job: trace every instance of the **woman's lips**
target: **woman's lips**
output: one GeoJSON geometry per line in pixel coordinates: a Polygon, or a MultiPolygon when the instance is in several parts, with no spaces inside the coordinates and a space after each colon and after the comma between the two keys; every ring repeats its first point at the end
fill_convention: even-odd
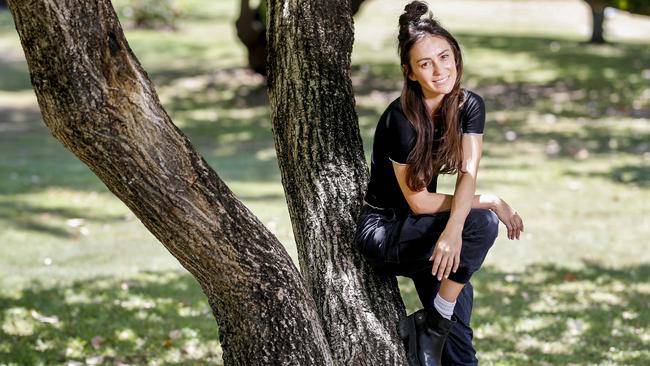
{"type": "Polygon", "coordinates": [[[434,83],[439,85],[442,84],[446,83],[446,82],[449,78],[449,76],[446,77],[442,79],[437,80],[439,81],[434,81],[434,83]]]}

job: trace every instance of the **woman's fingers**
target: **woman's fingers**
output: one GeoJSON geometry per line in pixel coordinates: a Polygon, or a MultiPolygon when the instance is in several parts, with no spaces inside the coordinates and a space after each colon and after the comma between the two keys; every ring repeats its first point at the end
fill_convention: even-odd
{"type": "Polygon", "coordinates": [[[437,252],[439,251],[434,251],[434,256],[432,270],[432,275],[435,276],[442,259],[441,253],[437,252]]]}
{"type": "Polygon", "coordinates": [[[515,235],[515,237],[518,241],[520,238],[520,234],[521,230],[519,226],[516,226],[515,235]]]}
{"type": "MultiPolygon", "coordinates": [[[[511,225],[513,230],[511,239],[515,239],[515,237],[518,241],[520,238],[521,231],[524,231],[524,228],[523,221],[519,215],[516,211],[514,211],[509,219],[509,221],[511,225]]],[[[509,231],[509,236],[511,235],[509,231]]]]}
{"type": "Polygon", "coordinates": [[[460,253],[455,256],[455,257],[453,269],[454,274],[458,269],[460,262],[460,253]]]}
{"type": "Polygon", "coordinates": [[[512,218],[512,221],[514,225],[516,234],[516,237],[519,241],[520,237],[521,231],[523,231],[523,222],[518,214],[519,213],[515,213],[512,218]]]}
{"type": "Polygon", "coordinates": [[[455,257],[452,257],[448,259],[446,267],[444,273],[443,278],[447,279],[451,271],[454,266],[455,257]]]}
{"type": "Polygon", "coordinates": [[[505,224],[507,228],[508,233],[507,235],[509,239],[512,239],[513,227],[511,220],[507,220],[507,222],[505,224]]]}
{"type": "Polygon", "coordinates": [[[447,266],[448,257],[447,256],[443,256],[441,260],[439,268],[438,268],[436,276],[440,282],[443,278],[444,272],[447,266]]]}
{"type": "Polygon", "coordinates": [[[512,240],[516,239],[518,228],[518,227],[513,214],[510,218],[510,222],[512,230],[511,229],[510,239],[512,240]]]}

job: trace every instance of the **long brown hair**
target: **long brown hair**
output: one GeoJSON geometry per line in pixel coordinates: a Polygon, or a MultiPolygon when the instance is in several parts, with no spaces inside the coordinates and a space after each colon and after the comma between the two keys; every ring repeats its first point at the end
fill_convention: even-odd
{"type": "Polygon", "coordinates": [[[413,1],[404,7],[404,12],[399,19],[398,50],[402,66],[404,78],[404,84],[400,100],[403,112],[414,128],[417,136],[415,145],[407,159],[408,166],[406,172],[407,185],[411,190],[418,191],[426,187],[434,176],[438,174],[453,174],[462,169],[462,158],[461,130],[458,121],[458,112],[464,96],[460,85],[463,69],[462,54],[458,43],[455,38],[434,19],[426,4],[419,1],[413,1]],[[422,90],[418,81],[410,80],[408,76],[411,70],[409,51],[418,40],[430,35],[445,38],[451,46],[455,59],[457,75],[453,88],[449,93],[445,95],[434,116],[427,112],[422,90]],[[442,134],[437,151],[433,150],[434,130],[434,124],[440,124],[442,134]]]}

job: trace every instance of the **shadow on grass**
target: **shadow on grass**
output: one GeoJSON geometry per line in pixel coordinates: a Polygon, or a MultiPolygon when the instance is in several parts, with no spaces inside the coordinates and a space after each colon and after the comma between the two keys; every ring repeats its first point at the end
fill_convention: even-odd
{"type": "Polygon", "coordinates": [[[59,364],[72,361],[87,362],[94,360],[101,364],[147,364],[154,361],[160,364],[195,364],[220,363],[221,353],[218,343],[218,328],[205,297],[196,281],[189,274],[173,272],[159,273],[143,273],[132,279],[121,280],[105,278],[76,282],[69,286],[53,287],[43,287],[37,283],[17,293],[0,293],[0,306],[3,313],[0,334],[0,358],[4,362],[22,364],[59,364]]]}
{"type": "MultiPolygon", "coordinates": [[[[243,68],[234,68],[197,76],[190,70],[173,75],[179,80],[170,79],[169,83],[203,83],[202,88],[186,90],[173,96],[164,106],[174,121],[190,139],[196,148],[225,180],[269,182],[280,182],[280,175],[275,156],[275,150],[268,111],[266,87],[263,79],[243,68]]],[[[102,183],[79,161],[58,142],[44,126],[37,108],[10,108],[0,107],[0,128],[4,132],[0,139],[0,150],[7,159],[0,164],[0,175],[11,177],[0,191],[5,193],[14,194],[39,191],[47,187],[65,187],[83,191],[107,191],[102,183]],[[32,182],[35,175],[37,183],[32,182]]]]}
{"type": "Polygon", "coordinates": [[[642,188],[650,188],[650,165],[641,166],[633,165],[625,165],[623,166],[619,166],[611,169],[611,172],[604,173],[602,172],[590,172],[586,173],[569,170],[564,174],[575,176],[583,176],[603,178],[612,180],[619,183],[635,185],[642,188]]]}
{"type": "MultiPolygon", "coordinates": [[[[220,363],[221,351],[218,342],[218,330],[205,297],[195,280],[187,273],[170,272],[160,273],[141,273],[130,279],[99,278],[53,287],[45,287],[35,283],[28,288],[15,292],[4,290],[0,294],[0,308],[2,312],[0,336],[0,356],[5,362],[22,364],[82,362],[102,356],[103,363],[120,362],[143,364],[154,361],[164,364],[180,363],[189,364],[220,363]]],[[[506,273],[491,267],[484,268],[474,276],[475,302],[472,324],[475,330],[475,344],[483,361],[496,360],[503,364],[523,365],[532,360],[536,363],[590,365],[613,360],[628,365],[644,365],[650,362],[650,352],[638,352],[645,349],[650,318],[647,307],[650,302],[650,265],[609,268],[593,263],[585,263],[584,269],[574,270],[548,265],[532,266],[522,273],[506,273]]],[[[409,313],[421,307],[411,281],[400,278],[403,297],[409,313]]]]}
{"type": "MultiPolygon", "coordinates": [[[[646,105],[630,109],[646,88],[644,81],[644,69],[650,61],[650,50],[643,44],[615,44],[603,46],[592,46],[570,41],[542,37],[464,34],[458,34],[464,46],[470,52],[485,50],[502,53],[499,57],[523,54],[554,73],[555,79],[541,84],[527,79],[525,73],[514,77],[505,74],[489,75],[468,69],[467,77],[478,86],[474,89],[483,96],[489,108],[490,118],[498,123],[489,123],[487,128],[491,143],[508,143],[506,136],[511,131],[517,131],[517,142],[529,142],[544,147],[551,142],[558,146],[557,157],[573,157],[586,148],[590,153],[607,154],[617,151],[640,153],[650,150],[648,134],[632,128],[616,130],[605,125],[590,123],[589,118],[614,117],[630,117],[650,115],[650,108],[646,105]],[[531,128],[526,116],[531,113],[565,119],[561,128],[531,128]],[[571,128],[572,120],[580,123],[578,130],[571,128]]],[[[189,137],[200,152],[224,180],[268,182],[280,182],[271,127],[265,81],[243,68],[229,68],[213,72],[206,68],[158,69],[151,76],[161,88],[170,90],[165,107],[175,122],[189,137]]],[[[2,190],[11,193],[35,192],[51,186],[68,187],[79,190],[105,190],[101,182],[69,153],[60,147],[52,147],[54,140],[45,128],[33,129],[21,121],[26,116],[35,117],[39,111],[0,110],[8,129],[1,140],[3,156],[8,157],[6,165],[0,167],[0,175],[16,174],[25,179],[10,181],[2,190]],[[32,184],[28,178],[40,172],[41,184],[32,184]]],[[[372,101],[358,104],[357,109],[368,152],[372,130],[383,109],[400,88],[401,76],[399,68],[393,63],[375,63],[364,65],[354,65],[352,73],[357,96],[372,101]]],[[[646,180],[644,173],[628,181],[634,183],[646,180]]]]}
{"type": "Polygon", "coordinates": [[[543,149],[553,144],[557,149],[551,156],[556,157],[575,157],[583,149],[592,154],[599,154],[603,155],[621,152],[636,154],[641,154],[650,151],[650,134],[634,128],[616,129],[600,124],[585,122],[566,122],[561,124],[542,127],[537,126],[533,128],[523,127],[524,121],[512,120],[507,124],[493,124],[492,131],[488,132],[490,136],[490,143],[508,144],[507,135],[513,131],[517,134],[515,138],[519,141],[531,142],[542,146],[543,149]]]}
{"type": "MultiPolygon", "coordinates": [[[[645,264],[631,267],[608,268],[596,263],[585,263],[584,269],[572,270],[551,265],[540,265],[532,266],[522,273],[506,273],[490,267],[482,269],[471,279],[475,289],[474,314],[472,320],[477,350],[484,361],[497,361],[501,364],[516,365],[540,364],[557,365],[593,365],[612,360],[627,365],[647,365],[650,361],[647,330],[650,326],[650,314],[647,310],[650,303],[650,265],[645,264]]],[[[417,310],[421,306],[411,280],[400,278],[403,296],[409,312],[417,310]]]]}
{"type": "Polygon", "coordinates": [[[91,211],[84,209],[79,209],[64,207],[47,207],[34,205],[26,202],[16,202],[0,200],[0,220],[7,222],[9,226],[25,230],[44,233],[58,237],[72,238],[80,235],[76,232],[66,230],[67,226],[60,225],[61,221],[73,219],[80,219],[106,223],[126,220],[123,216],[117,215],[104,215],[100,214],[96,211],[91,211]]]}

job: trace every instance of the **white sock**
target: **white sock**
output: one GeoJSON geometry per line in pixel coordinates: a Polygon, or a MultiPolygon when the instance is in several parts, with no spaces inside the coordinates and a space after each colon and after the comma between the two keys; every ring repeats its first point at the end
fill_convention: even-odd
{"type": "Polygon", "coordinates": [[[439,312],[442,317],[450,320],[452,315],[453,315],[453,312],[456,302],[449,302],[444,299],[438,294],[437,294],[434,300],[434,305],[435,309],[439,312]]]}

